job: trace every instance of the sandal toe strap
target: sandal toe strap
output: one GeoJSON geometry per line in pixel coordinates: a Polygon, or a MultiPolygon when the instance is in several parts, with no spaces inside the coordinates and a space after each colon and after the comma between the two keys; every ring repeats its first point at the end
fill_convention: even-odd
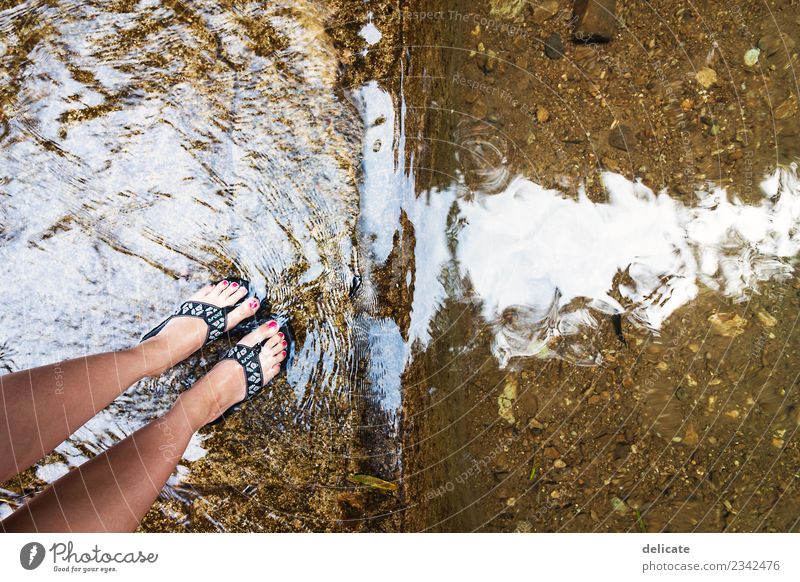
{"type": "Polygon", "coordinates": [[[264,376],[262,368],[259,359],[260,345],[253,347],[237,344],[227,352],[223,359],[233,359],[242,366],[244,373],[246,384],[246,395],[244,400],[250,400],[262,389],[264,376]]]}
{"type": "Polygon", "coordinates": [[[217,306],[206,303],[194,301],[185,301],[176,312],[173,317],[182,316],[197,317],[203,319],[208,326],[208,330],[205,343],[216,340],[224,333],[227,323],[227,314],[225,309],[217,306]]]}

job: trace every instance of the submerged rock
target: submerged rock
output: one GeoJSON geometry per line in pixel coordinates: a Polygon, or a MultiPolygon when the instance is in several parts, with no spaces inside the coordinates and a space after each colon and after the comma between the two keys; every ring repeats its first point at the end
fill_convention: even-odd
{"type": "Polygon", "coordinates": [[[743,333],[746,326],[746,320],[737,314],[727,313],[716,313],[707,318],[711,325],[712,329],[716,334],[724,337],[733,338],[743,333]]]}
{"type": "Polygon", "coordinates": [[[532,21],[536,24],[540,24],[551,18],[557,14],[559,9],[559,5],[558,0],[542,0],[535,3],[533,7],[533,12],[532,21]]]}
{"type": "Polygon", "coordinates": [[[757,48],[753,48],[745,52],[744,59],[744,64],[749,67],[751,67],[757,64],[761,51],[761,50],[757,48]]]}
{"type": "Polygon", "coordinates": [[[716,72],[712,69],[708,67],[704,67],[697,71],[695,76],[698,83],[705,88],[709,88],[715,84],[717,80],[717,76],[716,72]]]}
{"type": "Polygon", "coordinates": [[[573,7],[573,21],[575,25],[574,35],[577,40],[585,42],[592,41],[610,41],[614,36],[616,28],[616,0],[575,0],[573,7]]]}
{"type": "Polygon", "coordinates": [[[552,60],[557,60],[563,57],[564,47],[560,35],[557,33],[553,33],[546,39],[544,49],[545,55],[552,60]]]}
{"type": "Polygon", "coordinates": [[[613,129],[609,135],[608,141],[610,146],[623,151],[632,151],[637,144],[637,139],[632,128],[624,124],[620,124],[617,128],[613,129]]]}

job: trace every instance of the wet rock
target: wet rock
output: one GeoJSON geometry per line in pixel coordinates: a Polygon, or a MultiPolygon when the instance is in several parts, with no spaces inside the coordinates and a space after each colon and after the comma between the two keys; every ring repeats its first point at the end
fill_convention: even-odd
{"type": "Polygon", "coordinates": [[[531,3],[533,6],[533,10],[532,21],[536,24],[541,24],[554,16],[558,13],[559,7],[558,0],[541,0],[536,2],[531,3]]]}
{"type": "Polygon", "coordinates": [[[608,139],[608,143],[613,147],[620,150],[629,152],[633,150],[637,144],[637,139],[632,128],[624,124],[620,124],[617,128],[611,130],[608,139]]]}
{"type": "Polygon", "coordinates": [[[612,158],[607,157],[603,157],[601,161],[603,167],[612,172],[619,173],[620,167],[618,163],[612,158]]]}
{"type": "Polygon", "coordinates": [[[753,48],[745,52],[744,59],[744,64],[749,67],[755,66],[758,62],[759,57],[761,52],[761,50],[757,48],[753,48]]]}
{"type": "Polygon", "coordinates": [[[611,500],[611,504],[614,511],[621,514],[624,514],[628,512],[628,507],[624,501],[617,497],[613,497],[611,500]]]}
{"type": "Polygon", "coordinates": [[[714,85],[717,81],[717,76],[716,72],[712,69],[708,67],[703,67],[697,71],[696,76],[695,74],[696,79],[701,86],[707,89],[714,85]]]}
{"type": "Polygon", "coordinates": [[[516,421],[513,411],[514,403],[517,397],[518,389],[517,379],[515,375],[510,375],[507,380],[502,393],[498,397],[498,413],[501,418],[506,421],[509,425],[513,425],[516,421]]]}
{"type": "Polygon", "coordinates": [[[742,317],[737,314],[727,313],[716,313],[707,318],[711,325],[712,331],[716,334],[724,337],[733,338],[743,333],[746,326],[746,322],[742,317]]]}
{"type": "Polygon", "coordinates": [[[551,446],[552,447],[546,447],[544,451],[544,454],[546,457],[554,460],[560,458],[561,456],[560,452],[556,448],[551,446]]]}
{"type": "Polygon", "coordinates": [[[683,443],[688,446],[693,447],[697,445],[699,441],[699,435],[693,423],[688,423],[683,439],[683,443]]]}
{"type": "Polygon", "coordinates": [[[488,107],[486,103],[481,99],[477,99],[472,106],[472,110],[473,114],[476,118],[481,119],[485,118],[488,113],[488,107]]]}
{"type": "Polygon", "coordinates": [[[564,47],[560,35],[557,33],[553,33],[546,39],[544,49],[545,55],[552,60],[557,60],[563,57],[564,47]]]}
{"type": "Polygon", "coordinates": [[[757,312],[757,317],[763,326],[768,327],[774,327],[777,323],[777,319],[766,312],[762,310],[757,312]]]}
{"type": "Polygon", "coordinates": [[[545,428],[543,424],[535,418],[533,418],[529,420],[528,424],[528,428],[533,431],[541,431],[545,428]]]}
{"type": "Polygon", "coordinates": [[[797,96],[793,94],[774,109],[774,117],[779,120],[788,118],[793,116],[797,113],[798,105],[797,96]]]}
{"type": "Polygon", "coordinates": [[[760,38],[758,42],[758,48],[763,52],[766,57],[772,57],[779,53],[789,54],[796,44],[794,40],[789,34],[776,34],[767,34],[760,38]]]}
{"type": "Polygon", "coordinates": [[[610,41],[614,36],[616,28],[616,0],[575,0],[573,7],[573,20],[575,28],[574,36],[576,40],[584,42],[593,41],[610,41]]]}
{"type": "Polygon", "coordinates": [[[550,118],[550,114],[548,110],[543,106],[539,106],[536,111],[536,115],[538,123],[546,123],[550,118]]]}

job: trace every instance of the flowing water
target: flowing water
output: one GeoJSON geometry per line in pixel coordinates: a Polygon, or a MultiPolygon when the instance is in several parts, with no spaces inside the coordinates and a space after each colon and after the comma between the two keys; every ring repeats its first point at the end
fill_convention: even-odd
{"type": "MultiPolygon", "coordinates": [[[[0,364],[6,372],[87,353],[127,347],[203,282],[235,272],[251,281],[276,312],[291,318],[298,332],[298,354],[288,375],[223,427],[198,432],[142,529],[247,531],[447,529],[456,530],[729,529],[791,529],[800,514],[789,503],[797,476],[797,257],[800,247],[800,184],[791,152],[750,163],[750,188],[736,175],[696,175],[688,192],[675,172],[663,183],[628,151],[629,168],[583,139],[574,120],[596,100],[555,91],[561,73],[531,63],[533,37],[509,34],[500,24],[540,19],[548,3],[491,2],[478,16],[463,2],[441,2],[438,15],[388,3],[106,1],[0,3],[0,256],[5,284],[0,364]],[[748,449],[763,443],[771,454],[758,466],[748,449]],[[566,129],[559,133],[548,120],[562,106],[566,129]],[[776,515],[769,524],[737,517],[767,511],[776,515]],[[358,475],[397,483],[389,493],[358,475]],[[758,482],[739,483],[753,466],[758,482]]],[[[132,388],[33,469],[6,484],[0,514],[164,411],[218,356],[213,349],[132,388]]],[[[597,58],[577,55],[578,70],[596,74],[597,58]]],[[[567,14],[555,4],[543,27],[567,14]]]]}

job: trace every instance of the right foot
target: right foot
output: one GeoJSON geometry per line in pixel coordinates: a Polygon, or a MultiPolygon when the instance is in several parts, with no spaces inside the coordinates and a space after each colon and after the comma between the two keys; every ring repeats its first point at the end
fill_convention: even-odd
{"type": "MultiPolygon", "coordinates": [[[[208,324],[200,317],[178,316],[172,318],[158,334],[142,343],[146,350],[151,343],[154,347],[152,357],[148,348],[148,363],[152,364],[152,375],[158,374],[180,362],[202,347],[208,333],[208,324]]],[[[247,295],[247,289],[235,283],[225,280],[215,285],[209,284],[191,296],[188,300],[201,302],[224,308],[235,304],[247,295]]],[[[225,331],[229,331],[244,319],[255,314],[259,306],[258,299],[252,298],[228,313],[225,331]]]]}
{"type": "MultiPolygon", "coordinates": [[[[185,395],[191,398],[198,398],[207,412],[204,425],[216,419],[230,407],[242,401],[246,394],[245,374],[241,365],[235,360],[226,359],[221,361],[204,377],[195,384],[185,395]]],[[[263,387],[280,372],[282,362],[286,357],[288,344],[276,321],[271,321],[262,325],[241,339],[238,344],[252,347],[264,341],[258,357],[264,377],[262,383],[263,387]]]]}

